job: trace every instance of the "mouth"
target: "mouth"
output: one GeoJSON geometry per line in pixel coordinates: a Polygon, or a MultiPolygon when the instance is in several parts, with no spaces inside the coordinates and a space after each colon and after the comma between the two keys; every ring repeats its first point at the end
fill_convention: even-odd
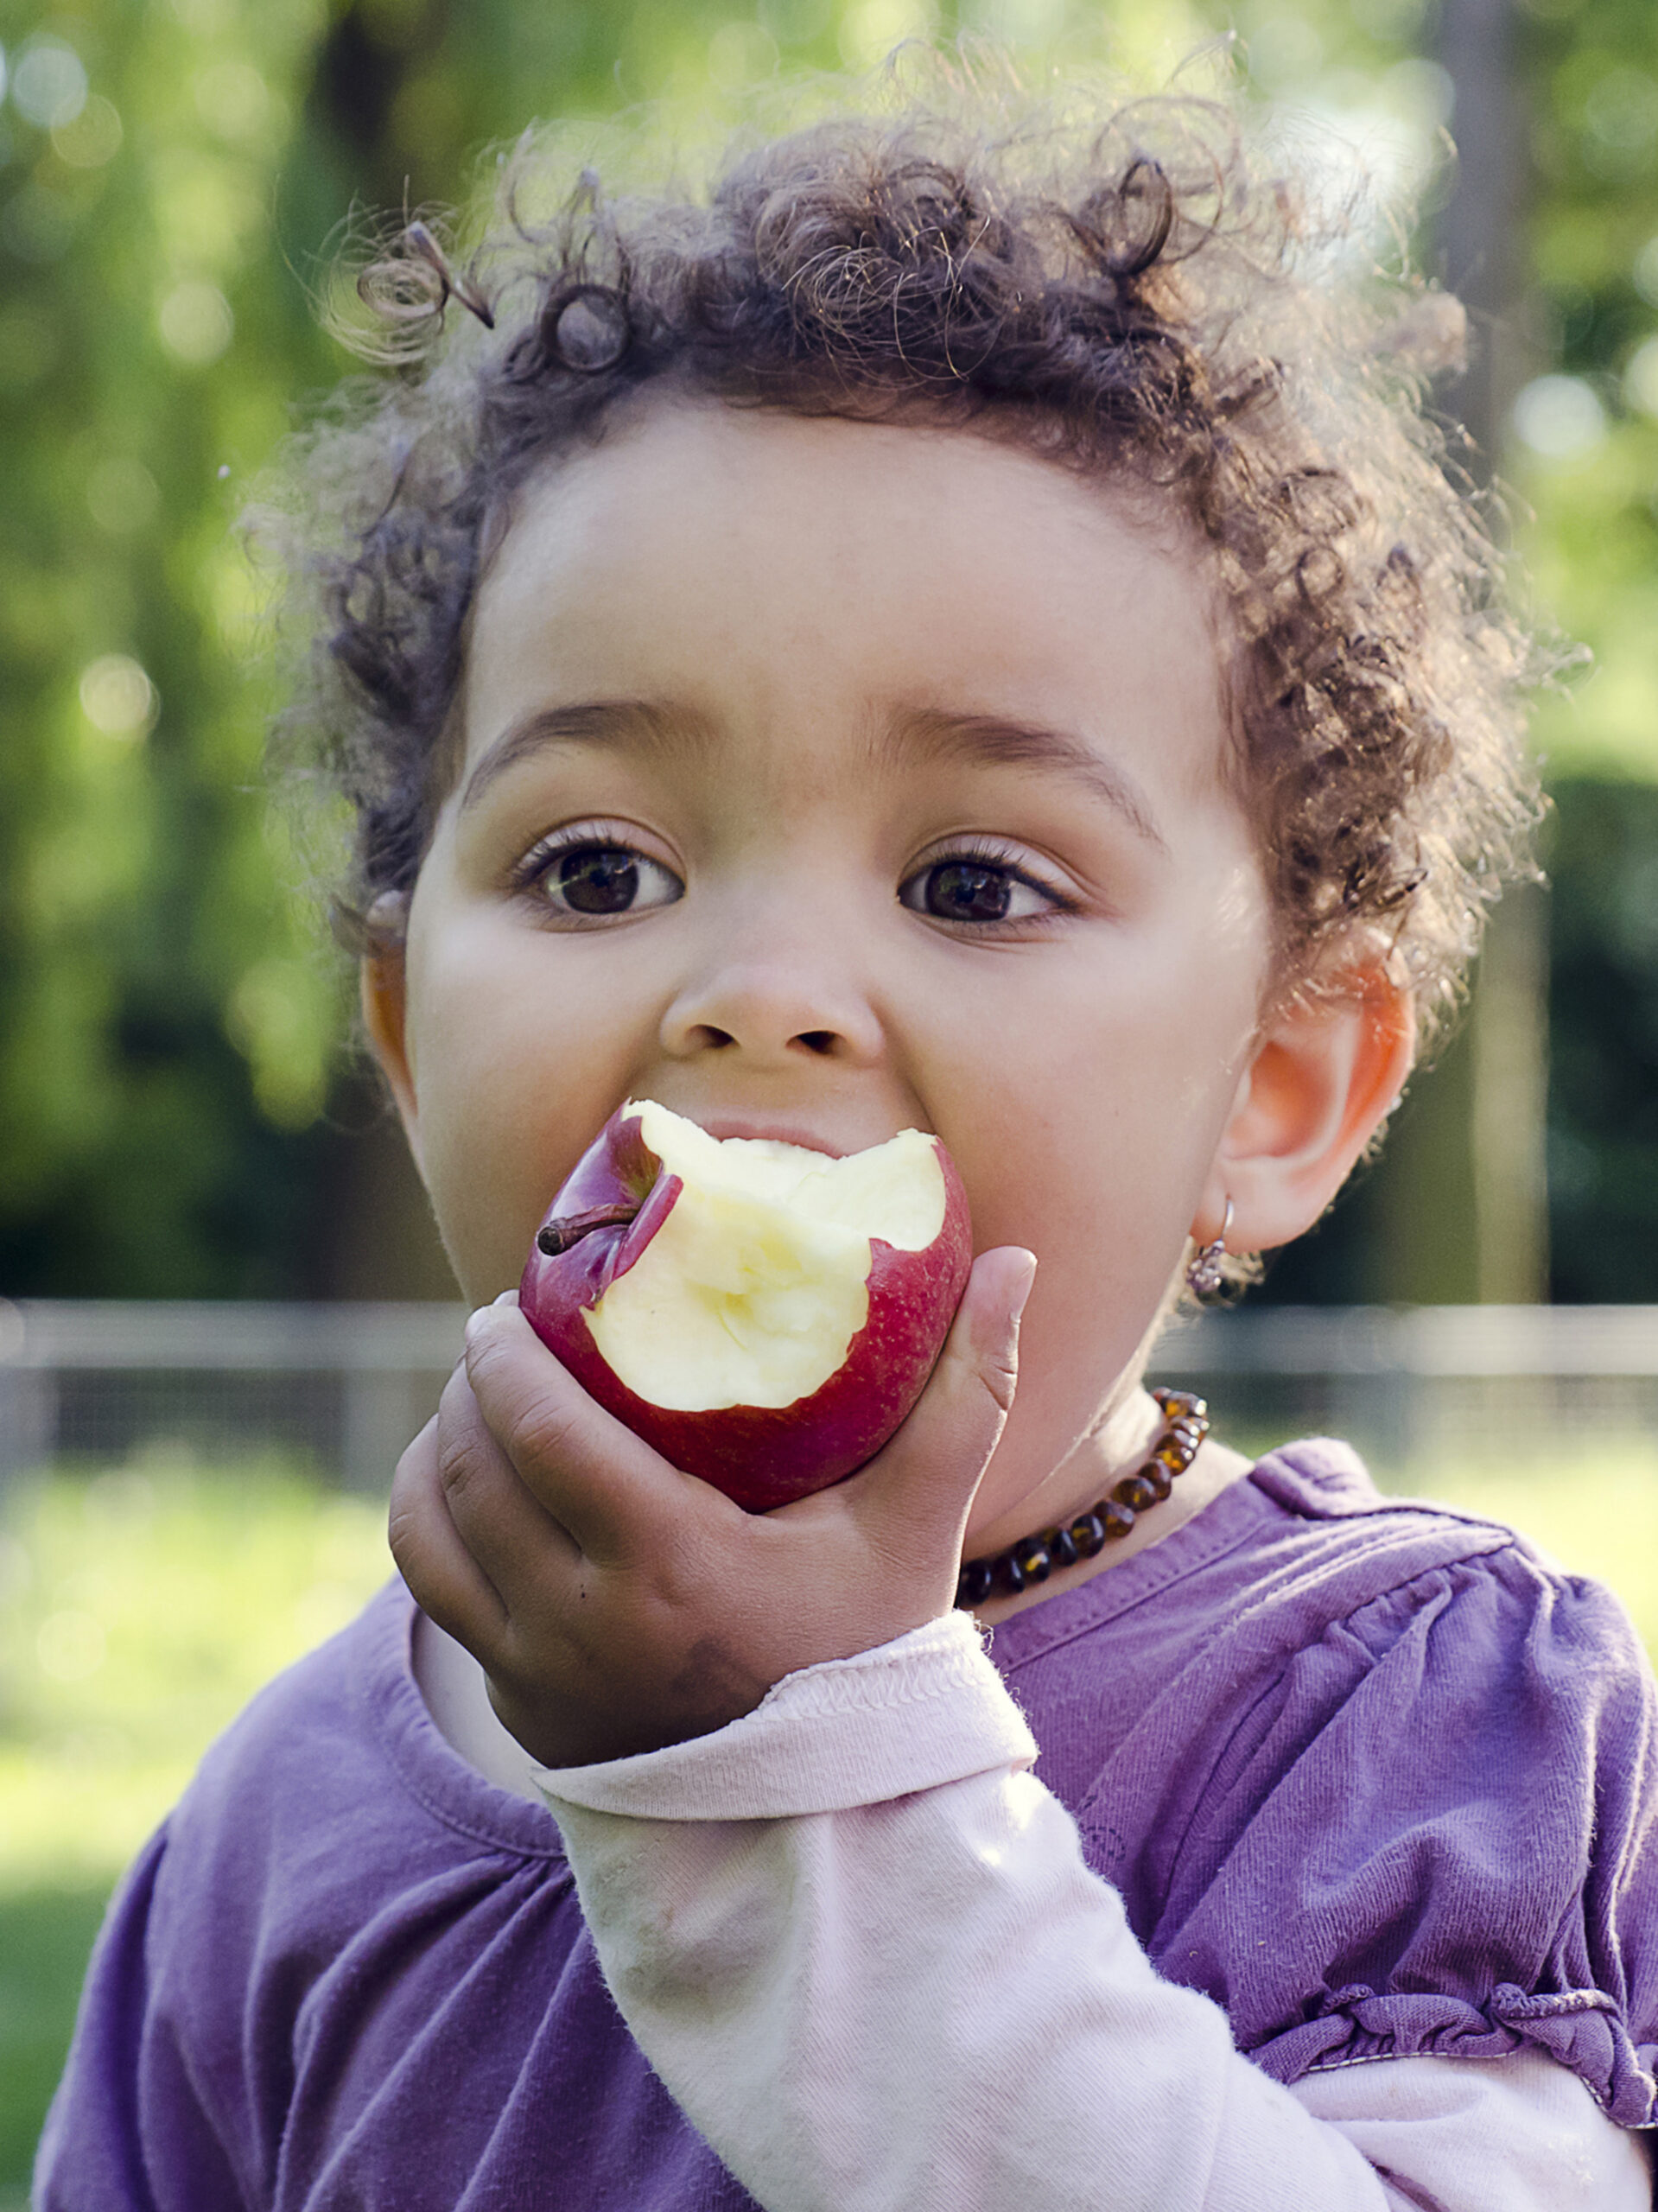
{"type": "MultiPolygon", "coordinates": [[[[778,1143],[837,1160],[865,1147],[842,1146],[799,1125],[775,1122],[768,1118],[715,1116],[704,1120],[692,1113],[683,1116],[715,1141],[740,1140],[778,1143]]],[[[546,1219],[536,1235],[537,1248],[546,1256],[557,1258],[596,1230],[629,1227],[640,1212],[644,1200],[638,1198],[606,1203],[546,1219]]]]}
{"type": "Polygon", "coordinates": [[[721,1141],[734,1139],[778,1142],[838,1158],[863,1147],[844,1145],[800,1127],[761,1118],[714,1116],[706,1118],[693,1113],[686,1116],[696,1122],[708,1135],[721,1141]]]}

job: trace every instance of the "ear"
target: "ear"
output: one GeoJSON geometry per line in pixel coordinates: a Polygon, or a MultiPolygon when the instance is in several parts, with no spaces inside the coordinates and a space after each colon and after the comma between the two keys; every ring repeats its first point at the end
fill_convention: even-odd
{"type": "Polygon", "coordinates": [[[400,941],[388,943],[364,956],[359,967],[360,1001],[365,1026],[374,1057],[391,1090],[417,1169],[423,1174],[420,1140],[417,1095],[407,1033],[406,973],[403,945],[400,941]]]}
{"type": "Polygon", "coordinates": [[[1292,1006],[1263,1027],[1218,1144],[1191,1233],[1200,1244],[1220,1236],[1228,1199],[1235,1209],[1226,1243],[1234,1252],[1261,1250],[1286,1243],[1314,1224],[1336,1195],[1375,1130],[1396,1103],[1413,1065],[1415,1039],[1414,1006],[1409,989],[1381,965],[1344,976],[1325,994],[1292,1006]]]}

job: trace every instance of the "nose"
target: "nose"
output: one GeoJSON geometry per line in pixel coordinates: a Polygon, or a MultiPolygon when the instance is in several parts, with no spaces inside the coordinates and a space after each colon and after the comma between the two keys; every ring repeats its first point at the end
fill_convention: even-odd
{"type": "Polygon", "coordinates": [[[814,1058],[867,1066],[881,1057],[882,1027],[873,1007],[853,976],[835,957],[832,944],[724,944],[702,972],[688,981],[665,1012],[661,1030],[662,1047],[670,1058],[683,1059],[712,1051],[734,1053],[756,1069],[785,1068],[814,1058]]]}

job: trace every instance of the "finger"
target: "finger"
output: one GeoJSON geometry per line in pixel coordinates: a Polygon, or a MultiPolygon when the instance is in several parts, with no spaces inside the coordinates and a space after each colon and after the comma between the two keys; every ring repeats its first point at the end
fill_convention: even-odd
{"type": "Polygon", "coordinates": [[[903,1532],[906,1553],[944,1529],[958,1535],[1012,1408],[1017,1380],[1019,1325],[1035,1277],[1036,1256],[1019,1247],[1003,1247],[978,1257],[942,1355],[917,1406],[885,1449],[854,1479],[859,1515],[869,1527],[886,1526],[903,1532]]]}
{"type": "Polygon", "coordinates": [[[529,1490],[590,1558],[607,1560],[624,1555],[639,1541],[659,1539],[663,1527],[702,1517],[735,1516],[740,1511],[718,1491],[676,1469],[594,1400],[542,1343],[517,1308],[499,1303],[474,1313],[467,1326],[466,1361],[468,1377],[482,1417],[529,1490]]]}
{"type": "Polygon", "coordinates": [[[524,1484],[513,1464],[486,1422],[464,1369],[459,1367],[444,1389],[436,1421],[437,1480],[449,1520],[473,1560],[498,1593],[509,1615],[527,1610],[527,1600],[544,1597],[551,1577],[567,1577],[581,1560],[578,1547],[524,1484]]]}
{"type": "Polygon", "coordinates": [[[388,1540],[397,1567],[418,1605],[431,1619],[480,1656],[505,1624],[505,1611],[499,1594],[466,1548],[449,1516],[438,1472],[437,1419],[428,1423],[400,1458],[394,1478],[388,1520],[388,1540]]]}

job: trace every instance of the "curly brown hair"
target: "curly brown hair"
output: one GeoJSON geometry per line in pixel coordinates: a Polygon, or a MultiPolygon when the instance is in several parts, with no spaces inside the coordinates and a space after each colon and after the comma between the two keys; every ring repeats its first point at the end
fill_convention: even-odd
{"type": "Polygon", "coordinates": [[[1521,696],[1537,658],[1501,598],[1500,559],[1423,406],[1428,376],[1461,330],[1454,301],[1373,266],[1355,217],[1313,225],[1292,185],[1252,158],[1236,116],[1210,100],[1161,98],[1066,113],[983,94],[946,66],[924,105],[892,98],[730,155],[706,193],[607,198],[591,169],[547,194],[559,156],[550,139],[522,142],[491,222],[462,268],[421,224],[407,228],[359,276],[391,374],[309,434],[291,467],[283,553],[307,591],[309,670],[278,741],[287,764],[348,800],[356,823],[353,859],[335,899],[350,942],[370,942],[370,908],[412,887],[454,767],[452,714],[480,569],[530,474],[603,431],[619,407],[654,385],[745,407],[949,425],[1010,438],[1059,465],[1155,492],[1207,545],[1231,617],[1232,780],[1254,820],[1280,925],[1280,980],[1299,988],[1329,969],[1355,931],[1382,930],[1429,1024],[1454,994],[1496,890],[1523,861],[1538,800],[1521,743],[1521,696]],[[537,193],[553,212],[536,221],[523,208],[537,193]]]}

